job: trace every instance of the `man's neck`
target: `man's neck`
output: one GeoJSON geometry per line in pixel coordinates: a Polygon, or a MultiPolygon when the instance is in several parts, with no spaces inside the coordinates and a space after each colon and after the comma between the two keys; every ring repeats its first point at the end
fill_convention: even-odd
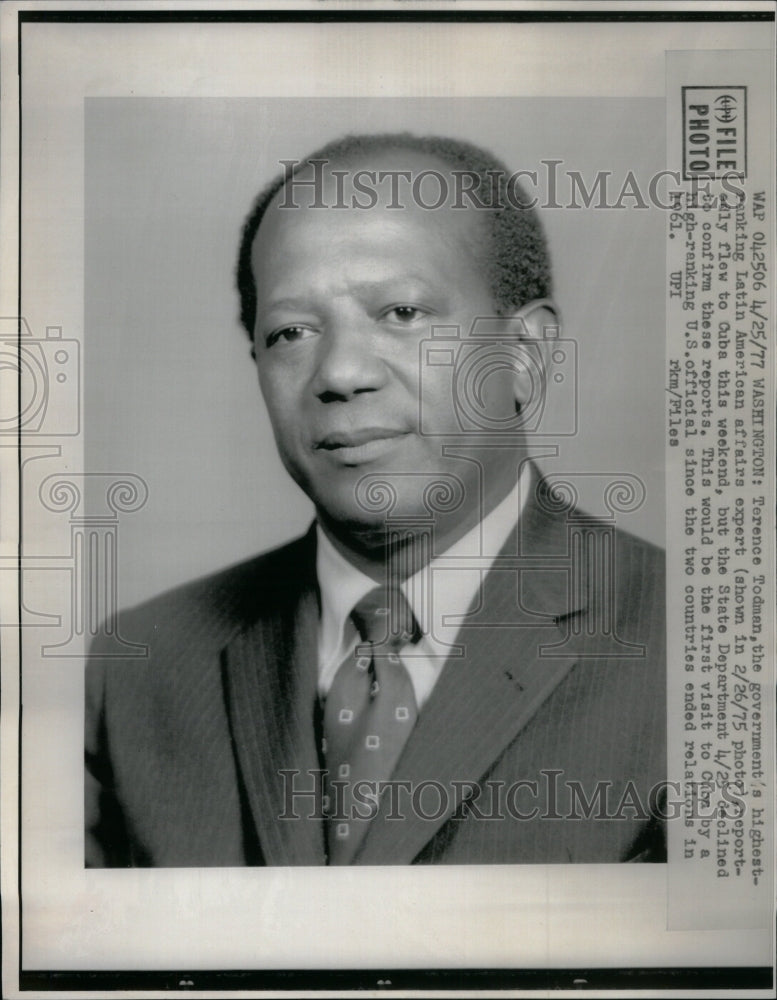
{"type": "Polygon", "coordinates": [[[515,486],[513,481],[484,499],[482,505],[474,505],[465,511],[437,515],[432,522],[411,526],[398,522],[394,525],[379,524],[374,526],[345,526],[333,522],[320,510],[318,516],[322,529],[337,551],[357,569],[381,584],[399,583],[418,572],[435,556],[442,555],[471,531],[507,497],[515,486]]]}

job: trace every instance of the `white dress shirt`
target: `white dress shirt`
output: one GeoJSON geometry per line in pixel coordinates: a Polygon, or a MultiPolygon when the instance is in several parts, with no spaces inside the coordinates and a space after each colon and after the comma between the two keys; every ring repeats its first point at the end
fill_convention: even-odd
{"type": "MultiPolygon", "coordinates": [[[[400,585],[424,634],[417,644],[406,646],[400,657],[411,678],[419,710],[428,699],[442,670],[461,623],[477,594],[482,580],[518,522],[524,506],[530,483],[529,463],[524,463],[521,475],[512,491],[475,527],[446,551],[400,585]],[[478,568],[466,568],[467,560],[477,556],[478,568]]],[[[334,546],[318,524],[317,529],[317,574],[321,596],[321,612],[318,635],[319,667],[318,693],[325,698],[340,665],[359,640],[358,632],[350,617],[353,608],[368,592],[377,586],[376,582],[353,566],[334,546]]]]}

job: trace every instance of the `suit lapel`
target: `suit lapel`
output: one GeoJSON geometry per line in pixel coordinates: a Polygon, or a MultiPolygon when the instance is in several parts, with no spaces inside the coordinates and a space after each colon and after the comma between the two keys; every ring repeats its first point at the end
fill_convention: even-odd
{"type": "Polygon", "coordinates": [[[234,637],[222,653],[228,710],[233,731],[235,752],[247,802],[257,831],[264,860],[269,865],[320,865],[325,862],[323,824],[319,818],[278,819],[293,809],[306,818],[314,800],[306,795],[290,800],[289,791],[313,788],[313,779],[308,772],[320,769],[316,744],[314,715],[316,706],[318,597],[315,581],[315,543],[312,531],[303,542],[303,557],[287,570],[288,578],[270,581],[260,619],[234,637]],[[301,772],[283,778],[282,771],[301,772]]]}
{"type": "MultiPolygon", "coordinates": [[[[565,519],[548,515],[529,502],[521,520],[520,539],[513,534],[499,556],[511,556],[518,552],[525,574],[513,571],[491,570],[483,584],[488,621],[513,624],[471,626],[463,625],[455,641],[464,647],[463,657],[449,659],[410,737],[392,779],[409,783],[413,790],[424,782],[437,781],[444,787],[449,808],[436,819],[428,818],[438,810],[439,794],[431,789],[419,803],[422,811],[413,808],[409,794],[397,786],[395,797],[403,821],[388,819],[391,804],[384,799],[356,859],[357,864],[409,864],[450,817],[456,808],[453,782],[478,783],[526,725],[576,662],[575,656],[549,656],[547,647],[559,642],[565,632],[563,618],[585,606],[586,592],[572,593],[567,571],[549,568],[547,564],[565,553],[568,540],[565,519]],[[525,624],[516,624],[519,585],[521,606],[531,612],[525,624]]],[[[477,598],[470,610],[474,615],[477,598]]]]}

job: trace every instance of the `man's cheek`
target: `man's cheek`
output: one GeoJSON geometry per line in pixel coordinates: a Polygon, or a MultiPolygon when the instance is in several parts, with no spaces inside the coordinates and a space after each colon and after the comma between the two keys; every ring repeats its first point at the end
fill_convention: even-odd
{"type": "Polygon", "coordinates": [[[442,373],[438,371],[433,378],[423,382],[422,391],[419,397],[419,416],[423,418],[421,423],[422,427],[432,428],[438,433],[455,433],[460,429],[456,416],[456,411],[451,373],[447,371],[442,373]]]}
{"type": "Polygon", "coordinates": [[[260,383],[263,398],[273,426],[277,428],[279,433],[282,433],[284,428],[289,426],[291,420],[299,416],[300,408],[298,401],[289,398],[289,394],[276,384],[271,382],[260,383]]]}

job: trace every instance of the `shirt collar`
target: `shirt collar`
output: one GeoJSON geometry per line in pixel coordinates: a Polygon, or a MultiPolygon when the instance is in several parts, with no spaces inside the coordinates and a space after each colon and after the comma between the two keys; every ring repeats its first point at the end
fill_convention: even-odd
{"type": "Polygon", "coordinates": [[[364,596],[377,585],[375,581],[352,565],[335,547],[318,523],[316,527],[317,535],[316,569],[321,598],[321,610],[319,630],[319,664],[330,661],[342,644],[345,626],[350,620],[351,611],[364,596]]]}
{"type": "MultiPolygon", "coordinates": [[[[429,630],[429,603],[424,598],[426,581],[434,580],[434,608],[435,618],[465,615],[475,596],[483,576],[505,544],[523,511],[529,490],[531,475],[529,462],[524,462],[521,474],[512,490],[483,520],[432,562],[402,584],[402,588],[424,632],[429,630]],[[461,563],[474,556],[479,557],[477,570],[461,570],[461,563]]],[[[323,665],[329,662],[343,646],[345,627],[351,627],[350,614],[357,602],[377,585],[375,581],[352,565],[335,547],[318,523],[316,569],[321,597],[321,614],[319,628],[319,663],[323,665]]],[[[438,635],[441,629],[436,625],[435,631],[438,635]]],[[[458,631],[458,623],[452,629],[458,631]]]]}

